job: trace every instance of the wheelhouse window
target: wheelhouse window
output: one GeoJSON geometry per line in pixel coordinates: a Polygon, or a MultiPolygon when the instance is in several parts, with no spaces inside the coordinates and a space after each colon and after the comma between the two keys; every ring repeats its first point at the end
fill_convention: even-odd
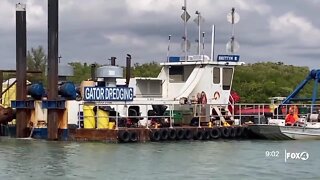
{"type": "Polygon", "coordinates": [[[183,66],[171,66],[169,69],[169,74],[170,82],[183,82],[184,78],[183,79],[184,74],[184,70],[183,66]]]}
{"type": "Polygon", "coordinates": [[[230,90],[232,81],[233,73],[233,68],[223,68],[223,90],[230,90]]]}
{"type": "Polygon", "coordinates": [[[215,84],[219,84],[220,82],[220,68],[218,67],[214,67],[213,70],[213,83],[215,84]]]}

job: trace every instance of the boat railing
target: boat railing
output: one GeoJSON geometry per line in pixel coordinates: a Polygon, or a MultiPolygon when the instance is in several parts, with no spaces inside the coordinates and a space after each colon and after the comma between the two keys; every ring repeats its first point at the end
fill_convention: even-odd
{"type": "MultiPolygon", "coordinates": [[[[92,128],[96,128],[99,129],[98,125],[103,118],[107,118],[109,122],[110,121],[114,122],[115,127],[113,128],[117,129],[122,128],[118,125],[123,123],[120,122],[123,120],[129,121],[127,120],[134,120],[145,121],[143,126],[148,129],[151,124],[151,121],[155,119],[158,120],[162,120],[169,119],[167,120],[169,127],[173,127],[174,122],[173,109],[174,109],[172,104],[167,104],[169,111],[168,109],[169,114],[165,115],[149,115],[148,112],[153,104],[140,104],[115,104],[93,104],[89,103],[91,104],[79,104],[79,111],[84,108],[86,106],[95,106],[97,110],[102,110],[99,108],[107,107],[107,106],[111,107],[110,112],[112,111],[115,112],[115,115],[98,115],[98,113],[94,113],[92,108],[92,112],[88,115],[78,113],[78,128],[82,128],[80,123],[82,119],[82,121],[86,118],[94,118],[93,123],[96,126],[92,128]],[[128,106],[139,106],[139,108],[140,112],[136,112],[136,114],[134,115],[129,115],[128,110],[128,106]],[[145,114],[142,114],[141,111],[146,112],[145,114]]],[[[105,127],[105,126],[101,129],[108,128],[110,127],[105,127]]]]}
{"type": "MultiPolygon", "coordinates": [[[[279,119],[285,119],[285,117],[289,112],[290,108],[296,106],[297,110],[296,114],[300,117],[305,117],[316,110],[320,110],[320,105],[304,104],[296,104],[280,105],[257,103],[235,103],[231,110],[229,108],[229,104],[161,104],[167,106],[166,112],[161,115],[148,114],[148,111],[152,110],[152,105],[156,105],[149,103],[140,104],[91,104],[91,106],[96,106],[98,110],[101,107],[110,106],[117,113],[108,115],[109,121],[114,121],[116,130],[120,127],[121,121],[125,119],[135,120],[139,122],[139,127],[149,128],[152,124],[154,127],[153,120],[160,121],[167,123],[167,127],[173,127],[179,120],[184,122],[180,124],[186,124],[201,127],[204,125],[207,126],[209,122],[214,122],[214,125],[223,127],[225,122],[235,125],[241,125],[247,123],[262,124],[266,124],[270,118],[279,119]],[[134,114],[129,114],[128,112],[129,106],[139,106],[139,111],[134,114]],[[219,112],[213,113],[214,110],[219,112]]],[[[99,120],[106,117],[97,113],[88,115],[82,115],[78,114],[78,126],[80,129],[80,122],[85,118],[91,117],[95,119],[95,124],[99,125],[99,120]]],[[[79,104],[79,111],[83,109],[86,104],[79,104]]]]}

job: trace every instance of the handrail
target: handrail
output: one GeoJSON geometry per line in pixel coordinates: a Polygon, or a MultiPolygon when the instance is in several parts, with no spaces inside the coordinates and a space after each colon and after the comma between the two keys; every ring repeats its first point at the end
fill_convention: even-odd
{"type": "Polygon", "coordinates": [[[2,95],[8,91],[14,84],[15,86],[16,80],[14,80],[13,83],[10,84],[5,90],[1,92],[1,98],[2,96],[2,95]]]}
{"type": "MultiPolygon", "coordinates": [[[[2,98],[3,94],[5,94],[11,87],[15,85],[16,81],[15,79],[14,82],[9,85],[3,92],[1,88],[1,91],[0,104],[2,104],[2,98]]],[[[1,83],[1,82],[0,81],[0,83],[1,83]]]]}
{"type": "MultiPolygon", "coordinates": [[[[170,127],[172,127],[174,123],[174,118],[175,116],[173,112],[175,110],[188,111],[188,107],[199,113],[193,114],[189,108],[190,114],[193,118],[198,116],[199,120],[198,127],[201,127],[199,122],[205,122],[199,119],[209,118],[211,122],[216,119],[220,121],[216,123],[221,123],[226,116],[232,120],[238,119],[241,125],[244,119],[245,121],[248,116],[251,120],[258,120],[254,122],[259,123],[263,122],[261,117],[269,115],[273,118],[279,118],[279,114],[283,119],[285,114],[290,106],[295,105],[306,108],[306,110],[298,113],[299,117],[302,117],[312,112],[310,111],[313,104],[295,104],[281,105],[277,107],[279,110],[273,112],[272,104],[254,103],[236,103],[235,105],[239,106],[239,110],[231,114],[226,114],[218,113],[218,115],[214,115],[211,111],[209,115],[207,109],[208,108],[214,108],[221,112],[223,108],[222,106],[226,107],[230,104],[206,104],[204,107],[204,104],[188,104],[176,106],[173,104],[162,104],[168,106],[169,115],[160,115],[150,116],[146,113],[150,110],[152,103],[146,104],[124,104],[118,103],[120,104],[98,104],[95,106],[111,106],[117,112],[115,116],[107,116],[110,118],[115,118],[116,122],[116,128],[118,128],[118,122],[119,118],[139,118],[139,120],[146,120],[146,126],[144,125],[143,126],[148,129],[150,122],[149,118],[170,118],[170,127]],[[142,112],[142,114],[140,115],[129,116],[127,111],[125,112],[122,111],[122,105],[139,105],[142,112]],[[206,108],[206,111],[201,111],[201,108],[206,108]],[[246,111],[246,110],[254,109],[254,111],[246,111]],[[220,118],[214,118],[218,116],[220,118]],[[233,117],[233,119],[230,118],[233,117]]],[[[79,112],[78,121],[79,120],[85,117],[93,117],[97,118],[102,117],[106,117],[96,115],[92,116],[88,116],[82,115],[81,117],[79,112]]],[[[320,104],[317,104],[316,108],[320,111],[320,104]]],[[[79,104],[79,111],[81,105],[86,105],[85,104],[79,104]]],[[[145,124],[145,122],[141,123],[145,124]]]]}

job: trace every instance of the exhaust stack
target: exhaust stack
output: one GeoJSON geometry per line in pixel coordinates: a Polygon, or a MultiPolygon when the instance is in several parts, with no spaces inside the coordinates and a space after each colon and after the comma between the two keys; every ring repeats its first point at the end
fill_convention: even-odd
{"type": "Polygon", "coordinates": [[[115,66],[116,64],[115,65],[116,57],[111,57],[110,61],[111,59],[111,66],[115,66]]]}
{"type": "Polygon", "coordinates": [[[127,54],[126,61],[126,85],[128,88],[129,84],[129,83],[131,75],[131,55],[129,54],[127,54]]]}
{"type": "Polygon", "coordinates": [[[96,80],[96,64],[91,64],[91,80],[94,81],[96,80]]]}

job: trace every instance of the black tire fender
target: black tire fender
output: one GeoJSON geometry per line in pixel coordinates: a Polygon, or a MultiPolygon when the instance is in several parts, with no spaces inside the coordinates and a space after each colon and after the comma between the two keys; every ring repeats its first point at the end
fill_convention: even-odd
{"type": "Polygon", "coordinates": [[[197,130],[199,131],[195,131],[194,138],[196,140],[202,140],[203,138],[203,134],[205,133],[201,130],[197,130]]]}
{"type": "Polygon", "coordinates": [[[210,135],[212,139],[216,139],[220,138],[221,134],[220,130],[218,129],[220,128],[212,128],[210,132],[210,135]]]}
{"type": "Polygon", "coordinates": [[[236,130],[237,129],[233,127],[229,127],[230,131],[230,136],[228,137],[233,138],[237,137],[236,136],[236,132],[237,134],[236,130]]]}
{"type": "Polygon", "coordinates": [[[236,135],[237,137],[241,137],[243,133],[243,129],[244,131],[243,127],[237,127],[236,135]]]}
{"type": "Polygon", "coordinates": [[[225,127],[223,127],[220,129],[222,137],[227,138],[229,138],[230,134],[230,129],[225,127]]]}
{"type": "Polygon", "coordinates": [[[248,127],[241,127],[243,128],[242,135],[243,138],[248,138],[249,136],[249,131],[248,127]]]}
{"type": "Polygon", "coordinates": [[[137,142],[138,140],[138,135],[136,131],[131,131],[130,134],[130,141],[133,142],[137,142]]]}
{"type": "Polygon", "coordinates": [[[175,140],[177,136],[176,131],[175,129],[169,129],[169,131],[168,135],[169,133],[168,138],[171,140],[175,140]]]}
{"type": "Polygon", "coordinates": [[[176,130],[176,139],[181,140],[184,138],[185,133],[184,129],[179,128],[179,129],[176,130]]]}
{"type": "Polygon", "coordinates": [[[193,134],[191,130],[192,129],[186,129],[185,131],[184,138],[187,140],[191,140],[193,138],[193,134]]]}
{"type": "Polygon", "coordinates": [[[130,139],[130,133],[128,131],[124,130],[125,131],[119,131],[118,134],[118,138],[120,142],[128,142],[130,139]]]}
{"type": "Polygon", "coordinates": [[[161,131],[160,129],[161,139],[162,140],[167,140],[169,135],[169,133],[167,129],[162,129],[161,131]]]}
{"type": "Polygon", "coordinates": [[[152,130],[154,131],[150,131],[150,140],[153,141],[159,141],[161,139],[161,135],[159,130],[152,130]]]}
{"type": "Polygon", "coordinates": [[[205,129],[203,132],[203,140],[208,140],[212,137],[210,135],[210,130],[209,129],[205,129]]]}

